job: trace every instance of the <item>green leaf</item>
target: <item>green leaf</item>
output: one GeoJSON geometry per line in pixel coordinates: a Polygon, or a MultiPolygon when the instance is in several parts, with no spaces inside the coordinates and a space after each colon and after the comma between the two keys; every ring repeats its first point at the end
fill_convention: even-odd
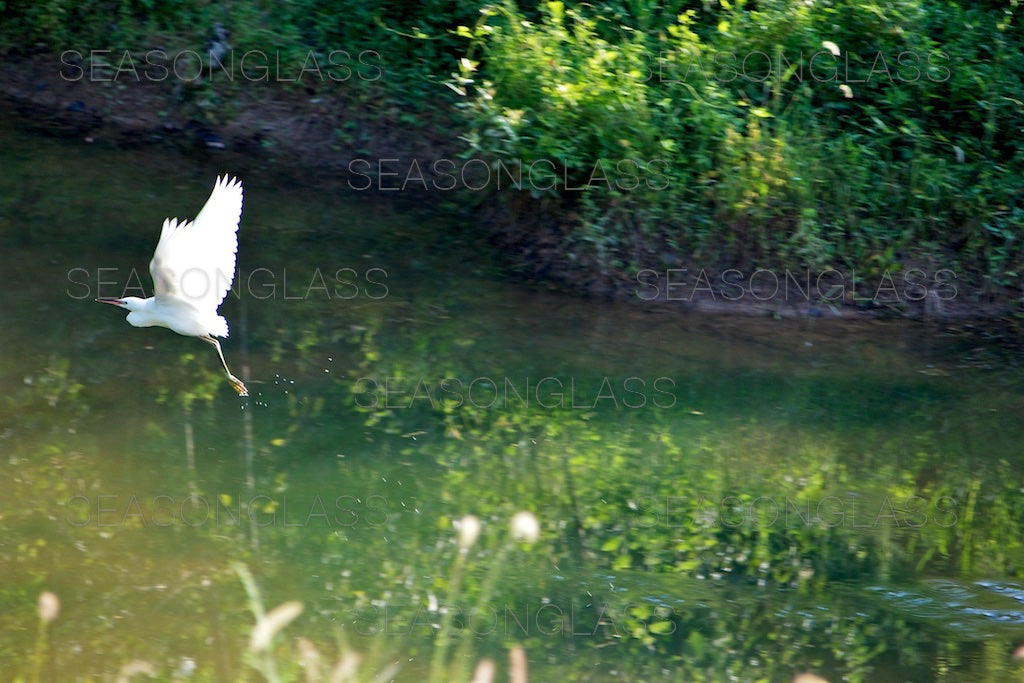
{"type": "Polygon", "coordinates": [[[616,557],[615,561],[613,562],[612,567],[615,570],[623,570],[631,568],[631,560],[629,554],[624,554],[616,557]]]}
{"type": "Polygon", "coordinates": [[[664,621],[659,621],[652,624],[648,627],[649,632],[658,635],[662,635],[672,633],[674,629],[674,623],[666,620],[664,621]]]}
{"type": "Polygon", "coordinates": [[[703,657],[705,650],[705,638],[697,631],[691,631],[691,632],[687,639],[687,643],[694,655],[698,658],[703,657]]]}
{"type": "Polygon", "coordinates": [[[615,552],[620,548],[623,540],[621,536],[615,536],[610,538],[603,543],[601,547],[601,552],[615,552]]]}
{"type": "Polygon", "coordinates": [[[629,610],[629,614],[634,617],[641,620],[646,620],[652,613],[650,606],[646,604],[640,604],[634,606],[629,610]]]}

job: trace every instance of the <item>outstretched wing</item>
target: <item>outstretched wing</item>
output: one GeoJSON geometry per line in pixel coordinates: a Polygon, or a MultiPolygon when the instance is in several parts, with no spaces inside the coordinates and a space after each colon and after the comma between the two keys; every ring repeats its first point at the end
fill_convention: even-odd
{"type": "Polygon", "coordinates": [[[243,197],[241,181],[224,175],[218,178],[210,197],[194,221],[178,222],[176,218],[165,220],[150,267],[154,283],[154,293],[157,298],[178,298],[186,301],[202,312],[213,315],[229,290],[234,278],[237,244],[237,232],[243,197]]]}

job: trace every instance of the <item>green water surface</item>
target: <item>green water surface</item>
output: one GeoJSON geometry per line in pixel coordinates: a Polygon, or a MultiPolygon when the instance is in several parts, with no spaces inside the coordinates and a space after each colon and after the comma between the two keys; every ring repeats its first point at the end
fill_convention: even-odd
{"type": "Polygon", "coordinates": [[[987,327],[901,321],[704,317],[634,301],[611,303],[543,292],[502,277],[479,228],[441,196],[420,204],[354,191],[342,179],[312,172],[300,180],[255,160],[222,153],[198,158],[160,147],[124,150],[42,136],[8,120],[0,120],[0,467],[0,672],[12,679],[40,681],[107,681],[135,670],[166,680],[309,680],[314,649],[325,672],[347,654],[360,654],[359,680],[466,680],[479,659],[493,658],[503,681],[510,648],[525,647],[532,681],[785,681],[806,670],[835,681],[1020,681],[1011,653],[1024,639],[1024,381],[1018,349],[987,327]],[[223,346],[232,371],[247,378],[249,400],[234,396],[209,346],[163,329],[130,327],[119,310],[93,303],[94,296],[149,295],[148,261],[165,216],[193,217],[222,171],[240,175],[245,185],[238,278],[221,309],[233,331],[223,346]],[[304,611],[276,637],[268,655],[248,650],[255,618],[237,567],[251,571],[265,609],[295,599],[304,611]],[[511,539],[510,519],[523,509],[536,515],[542,533],[532,544],[511,539]],[[453,523],[468,514],[483,522],[480,538],[461,556],[453,523]],[[41,629],[36,604],[43,590],[60,597],[60,615],[41,629]]]}

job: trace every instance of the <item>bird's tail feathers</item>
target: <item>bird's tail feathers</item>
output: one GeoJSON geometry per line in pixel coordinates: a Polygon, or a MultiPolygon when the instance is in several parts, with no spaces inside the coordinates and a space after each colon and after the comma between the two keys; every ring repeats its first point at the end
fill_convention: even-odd
{"type": "Polygon", "coordinates": [[[225,318],[221,316],[215,316],[210,323],[210,335],[217,337],[229,337],[229,329],[228,324],[225,318]]]}

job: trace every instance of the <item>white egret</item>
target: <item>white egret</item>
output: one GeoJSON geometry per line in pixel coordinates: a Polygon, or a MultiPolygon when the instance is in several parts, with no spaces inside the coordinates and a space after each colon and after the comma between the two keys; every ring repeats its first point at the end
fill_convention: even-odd
{"type": "Polygon", "coordinates": [[[198,337],[214,346],[231,384],[239,396],[248,396],[244,383],[230,372],[217,337],[228,337],[228,323],[217,311],[234,279],[238,227],[243,197],[241,181],[224,175],[218,178],[210,197],[193,222],[165,219],[158,244],[149,266],[154,285],[154,297],[99,298],[95,301],[115,305],[130,311],[126,319],[134,327],[158,326],[168,328],[181,335],[198,337]]]}

